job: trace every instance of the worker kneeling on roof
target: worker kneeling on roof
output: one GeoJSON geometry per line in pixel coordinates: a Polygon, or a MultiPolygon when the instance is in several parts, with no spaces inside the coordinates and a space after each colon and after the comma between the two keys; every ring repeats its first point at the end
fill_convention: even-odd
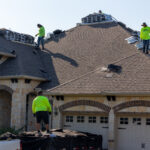
{"type": "Polygon", "coordinates": [[[36,115],[36,130],[37,128],[39,135],[40,133],[40,124],[42,120],[44,122],[46,127],[47,133],[51,133],[49,131],[49,116],[51,113],[51,106],[47,97],[43,96],[42,95],[42,91],[40,91],[39,93],[38,91],[38,96],[33,100],[32,107],[32,111],[34,115],[35,117],[36,115]]]}
{"type": "Polygon", "coordinates": [[[141,25],[143,26],[141,30],[140,37],[143,41],[143,53],[148,54],[149,47],[150,33],[150,26],[149,28],[145,22],[141,25]]]}

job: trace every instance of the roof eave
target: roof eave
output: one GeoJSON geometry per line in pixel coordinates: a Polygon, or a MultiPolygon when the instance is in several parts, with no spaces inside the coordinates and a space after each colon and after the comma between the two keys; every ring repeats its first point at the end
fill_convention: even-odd
{"type": "Polygon", "coordinates": [[[51,95],[87,95],[91,96],[89,95],[98,96],[107,96],[111,95],[120,96],[150,96],[150,91],[149,93],[147,92],[106,92],[92,93],[79,93],[81,92],[77,93],[64,93],[66,92],[63,93],[59,92],[45,91],[44,90],[44,94],[51,95]]]}
{"type": "Polygon", "coordinates": [[[30,79],[42,81],[49,81],[47,79],[38,77],[31,76],[25,75],[17,75],[15,76],[0,76],[0,80],[9,79],[13,78],[24,79],[30,79]]]}
{"type": "Polygon", "coordinates": [[[1,55],[9,57],[13,57],[13,58],[17,56],[9,53],[0,52],[0,56],[1,55]]]}

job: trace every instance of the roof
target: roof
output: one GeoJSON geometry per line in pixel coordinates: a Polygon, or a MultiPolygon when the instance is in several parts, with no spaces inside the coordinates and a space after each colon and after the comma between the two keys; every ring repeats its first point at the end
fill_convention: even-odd
{"type": "MultiPolygon", "coordinates": [[[[142,57],[147,63],[147,57],[143,54],[138,54],[140,53],[133,44],[131,45],[126,43],[125,39],[129,37],[131,34],[126,28],[121,26],[116,22],[101,23],[92,25],[84,25],[78,26],[69,30],[59,37],[51,41],[46,44],[46,50],[49,54],[51,59],[49,60],[52,64],[51,73],[53,75],[51,78],[51,82],[43,83],[39,86],[44,89],[51,94],[55,93],[60,94],[90,93],[94,93],[94,94],[106,91],[111,92],[110,89],[108,90],[104,85],[104,81],[108,83],[108,88],[110,83],[113,92],[121,92],[121,87],[117,88],[113,91],[113,86],[114,88],[113,82],[108,82],[109,80],[113,81],[113,78],[107,78],[103,81],[102,75],[95,74],[89,74],[92,72],[104,66],[108,66],[110,64],[123,60],[130,61],[126,58],[133,56],[138,57],[142,57]]],[[[122,72],[121,74],[117,74],[118,80],[121,80],[120,76],[126,72],[122,72]]],[[[138,61],[136,63],[140,65],[138,61]]],[[[144,70],[147,72],[148,70],[144,70]]]]}
{"type": "Polygon", "coordinates": [[[128,44],[126,40],[131,34],[127,28],[114,21],[115,22],[105,22],[97,24],[89,25],[81,25],[71,29],[56,36],[49,40],[45,45],[45,50],[36,50],[31,46],[8,41],[0,37],[0,45],[4,45],[3,46],[4,53],[15,52],[16,57],[12,58],[10,57],[4,62],[0,66],[0,79],[5,78],[12,78],[12,77],[37,79],[43,81],[42,83],[37,87],[47,91],[50,94],[116,94],[121,93],[125,94],[132,93],[137,94],[141,93],[148,94],[150,90],[150,82],[149,78],[150,74],[150,68],[149,70],[150,62],[149,57],[139,52],[133,44],[128,44]],[[101,68],[109,65],[110,64],[114,64],[122,66],[122,72],[118,73],[114,73],[102,72],[101,68]]]}
{"type": "Polygon", "coordinates": [[[10,54],[11,52],[15,53],[16,58],[11,57],[7,59],[8,60],[1,64],[0,65],[0,79],[9,78],[28,78],[40,80],[46,80],[48,79],[47,74],[42,71],[45,69],[40,59],[40,52],[36,51],[34,48],[34,47],[26,45],[13,42],[7,40],[0,36],[0,45],[2,45],[2,49],[0,46],[0,53],[10,54]]]}
{"type": "Polygon", "coordinates": [[[150,72],[150,62],[149,57],[146,57],[142,54],[138,52],[137,53],[130,56],[119,61],[115,63],[114,64],[122,66],[123,69],[121,73],[103,72],[100,67],[84,75],[69,82],[67,82],[59,86],[49,90],[49,92],[53,93],[62,94],[101,94],[105,95],[112,94],[149,94],[150,88],[150,78],[149,80],[150,72]]]}
{"type": "Polygon", "coordinates": [[[13,54],[13,50],[7,48],[1,45],[0,46],[0,55],[10,57],[15,57],[16,56],[14,52],[13,54]]]}

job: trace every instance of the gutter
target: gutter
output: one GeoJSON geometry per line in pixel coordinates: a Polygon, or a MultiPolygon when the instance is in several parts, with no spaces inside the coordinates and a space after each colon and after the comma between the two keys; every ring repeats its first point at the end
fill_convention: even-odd
{"type": "Polygon", "coordinates": [[[66,95],[70,96],[68,95],[80,96],[78,95],[86,96],[84,95],[88,96],[86,95],[91,96],[113,96],[111,95],[118,96],[150,96],[150,92],[140,92],[142,93],[138,92],[127,92],[129,93],[125,92],[107,92],[93,93],[67,93],[53,92],[44,91],[44,94],[49,95],[64,95],[68,96],[66,95]]]}
{"type": "Polygon", "coordinates": [[[25,75],[18,75],[14,76],[0,76],[0,80],[9,79],[13,78],[26,79],[30,79],[44,81],[48,81],[48,79],[37,77],[25,75]]]}

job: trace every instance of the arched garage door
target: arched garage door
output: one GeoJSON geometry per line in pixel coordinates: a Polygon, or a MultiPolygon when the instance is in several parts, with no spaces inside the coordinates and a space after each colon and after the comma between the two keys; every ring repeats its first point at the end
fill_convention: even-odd
{"type": "Polygon", "coordinates": [[[150,150],[150,115],[143,116],[141,115],[125,115],[123,116],[118,116],[117,118],[117,122],[118,126],[117,127],[117,150],[150,150]]]}
{"type": "Polygon", "coordinates": [[[68,129],[78,131],[86,132],[95,134],[102,135],[103,139],[103,148],[106,149],[108,148],[108,116],[106,115],[94,114],[96,115],[86,115],[82,114],[78,115],[74,114],[75,115],[71,114],[73,115],[67,114],[69,115],[64,115],[63,120],[63,127],[64,129],[68,129]]]}
{"type": "Polygon", "coordinates": [[[117,118],[116,137],[117,137],[116,142],[117,150],[150,150],[150,107],[150,101],[138,100],[134,101],[131,101],[123,103],[115,107],[114,108],[114,109],[117,114],[117,118]]]}

